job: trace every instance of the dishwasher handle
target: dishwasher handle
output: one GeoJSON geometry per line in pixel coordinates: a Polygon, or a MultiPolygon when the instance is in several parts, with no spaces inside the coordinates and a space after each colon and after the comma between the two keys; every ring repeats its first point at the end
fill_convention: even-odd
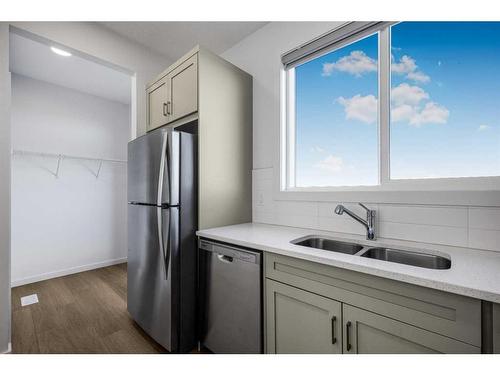
{"type": "Polygon", "coordinates": [[[217,258],[222,262],[230,264],[231,263],[232,263],[234,258],[223,254],[217,254],[217,258]]]}

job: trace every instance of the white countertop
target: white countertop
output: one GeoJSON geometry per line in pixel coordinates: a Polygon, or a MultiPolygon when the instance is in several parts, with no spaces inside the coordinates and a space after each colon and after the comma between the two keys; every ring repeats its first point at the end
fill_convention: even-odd
{"type": "Polygon", "coordinates": [[[449,246],[425,244],[407,241],[391,240],[385,240],[368,241],[361,236],[314,230],[256,223],[246,223],[237,225],[201,230],[197,232],[198,236],[256,249],[342,268],[462,295],[489,301],[500,303],[500,252],[485,251],[449,246]],[[358,243],[367,246],[384,246],[436,254],[447,257],[451,260],[451,268],[447,270],[434,270],[328,251],[295,245],[289,242],[307,235],[320,235],[324,237],[358,243]]]}

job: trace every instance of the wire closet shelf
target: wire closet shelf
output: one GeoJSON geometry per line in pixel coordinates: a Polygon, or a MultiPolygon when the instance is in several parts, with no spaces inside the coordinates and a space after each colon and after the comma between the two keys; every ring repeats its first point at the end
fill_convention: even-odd
{"type": "Polygon", "coordinates": [[[57,158],[57,164],[55,172],[52,172],[57,179],[59,176],[61,161],[64,159],[66,159],[94,161],[98,162],[98,166],[97,170],[94,174],[96,178],[98,178],[102,168],[103,162],[126,164],[127,160],[104,158],[100,158],[83,156],[58,153],[53,153],[30,151],[26,150],[14,149],[12,151],[12,155],[23,156],[31,156],[48,157],[57,158]]]}

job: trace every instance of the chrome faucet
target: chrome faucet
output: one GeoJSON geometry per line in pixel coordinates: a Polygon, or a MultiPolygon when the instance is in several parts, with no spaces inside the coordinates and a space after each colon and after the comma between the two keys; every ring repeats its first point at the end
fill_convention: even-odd
{"type": "Polygon", "coordinates": [[[366,220],[364,220],[360,217],[351,211],[346,208],[342,205],[337,205],[335,209],[335,214],[341,215],[345,212],[347,214],[355,220],[362,224],[366,228],[367,232],[366,238],[369,240],[376,240],[375,229],[375,221],[376,211],[368,208],[360,202],[359,205],[365,209],[367,214],[366,216],[366,220]]]}

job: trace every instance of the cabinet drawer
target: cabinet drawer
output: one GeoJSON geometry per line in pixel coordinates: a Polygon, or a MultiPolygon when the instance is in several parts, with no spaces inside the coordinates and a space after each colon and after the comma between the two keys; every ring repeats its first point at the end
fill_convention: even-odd
{"type": "Polygon", "coordinates": [[[481,304],[479,300],[370,275],[284,256],[266,253],[265,264],[266,277],[275,280],[388,317],[480,347],[481,343],[481,304]]]}

